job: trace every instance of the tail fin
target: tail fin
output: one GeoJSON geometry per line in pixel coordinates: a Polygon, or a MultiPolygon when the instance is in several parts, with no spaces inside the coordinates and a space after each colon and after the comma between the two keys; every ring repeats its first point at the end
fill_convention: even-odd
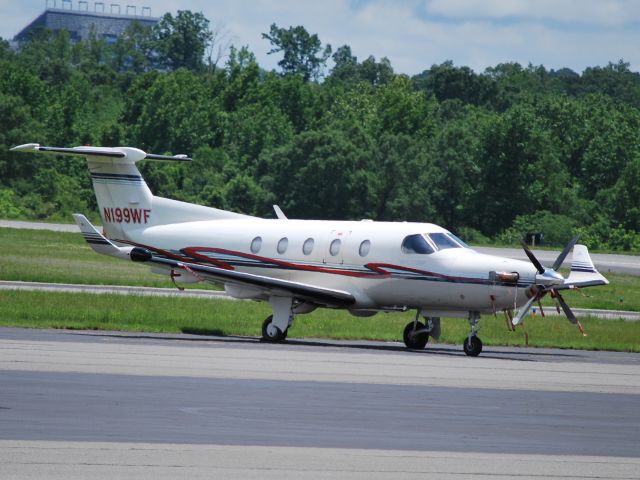
{"type": "Polygon", "coordinates": [[[127,147],[102,147],[80,146],[72,148],[48,147],[33,143],[13,147],[12,151],[21,151],[78,156],[86,156],[105,233],[110,238],[129,239],[128,232],[142,228],[173,223],[243,217],[247,216],[226,211],[153,196],[151,192],[136,166],[137,161],[148,160],[191,161],[184,155],[169,156],[149,154],[139,149],[127,147]]]}

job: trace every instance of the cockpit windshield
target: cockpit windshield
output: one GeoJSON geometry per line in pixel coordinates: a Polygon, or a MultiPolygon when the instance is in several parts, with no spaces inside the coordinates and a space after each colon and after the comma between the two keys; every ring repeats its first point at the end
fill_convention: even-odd
{"type": "Polygon", "coordinates": [[[454,235],[448,232],[442,232],[440,233],[418,234],[406,236],[402,243],[402,252],[406,254],[430,254],[442,250],[453,248],[469,248],[464,242],[454,235]]]}
{"type": "Polygon", "coordinates": [[[448,233],[429,233],[428,236],[436,246],[438,250],[442,250],[452,248],[463,248],[467,246],[464,243],[452,234],[448,233]]]}
{"type": "Polygon", "coordinates": [[[453,239],[464,248],[470,248],[468,244],[467,244],[462,240],[458,237],[452,233],[448,232],[447,235],[451,238],[453,239]]]}

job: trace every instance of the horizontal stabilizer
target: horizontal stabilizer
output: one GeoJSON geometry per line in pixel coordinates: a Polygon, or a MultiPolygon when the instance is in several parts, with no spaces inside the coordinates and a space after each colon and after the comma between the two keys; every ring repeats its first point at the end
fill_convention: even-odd
{"type": "Polygon", "coordinates": [[[50,153],[62,155],[93,157],[101,157],[117,159],[124,159],[136,162],[142,160],[184,161],[189,161],[193,160],[185,155],[177,155],[173,156],[152,154],[147,153],[137,148],[125,147],[105,147],[79,146],[71,148],[42,146],[36,143],[30,143],[11,148],[11,151],[29,152],[38,153],[50,153]]]}
{"type": "Polygon", "coordinates": [[[597,271],[592,261],[587,248],[585,245],[575,245],[573,249],[573,256],[570,275],[565,281],[563,285],[555,289],[564,289],[581,288],[609,284],[608,280],[597,271]]]}
{"type": "Polygon", "coordinates": [[[98,253],[105,255],[128,259],[132,247],[119,247],[110,241],[95,228],[83,214],[73,214],[73,217],[83,236],[91,248],[98,253]]]}

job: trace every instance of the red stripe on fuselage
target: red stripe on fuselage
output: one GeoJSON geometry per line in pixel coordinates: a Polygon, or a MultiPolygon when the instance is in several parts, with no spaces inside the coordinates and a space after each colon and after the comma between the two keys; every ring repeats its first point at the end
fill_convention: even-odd
{"type": "MultiPolygon", "coordinates": [[[[289,262],[221,248],[207,247],[185,247],[179,251],[197,262],[190,263],[213,265],[228,270],[235,270],[234,266],[224,261],[212,258],[199,252],[219,253],[258,261],[268,264],[294,270],[333,274],[361,278],[382,279],[390,277],[394,274],[385,269],[391,269],[440,278],[447,281],[485,284],[487,280],[477,278],[454,276],[386,263],[371,263],[363,265],[372,273],[358,272],[336,268],[321,267],[289,262]]],[[[119,242],[142,247],[174,260],[185,262],[185,258],[165,250],[129,241],[115,240],[119,242]]],[[[251,268],[261,268],[260,264],[251,268]]]]}
{"type": "MultiPolygon", "coordinates": [[[[288,269],[335,274],[364,278],[373,278],[388,277],[392,274],[382,271],[375,271],[370,273],[360,272],[353,272],[353,271],[295,263],[263,257],[247,253],[234,251],[226,249],[209,247],[188,247],[180,250],[185,254],[192,257],[209,262],[217,262],[221,264],[227,265],[228,268],[233,269],[231,265],[199,253],[197,252],[204,252],[219,253],[259,261],[264,263],[283,267],[288,269]]],[[[256,265],[257,269],[261,265],[256,265]]]]}

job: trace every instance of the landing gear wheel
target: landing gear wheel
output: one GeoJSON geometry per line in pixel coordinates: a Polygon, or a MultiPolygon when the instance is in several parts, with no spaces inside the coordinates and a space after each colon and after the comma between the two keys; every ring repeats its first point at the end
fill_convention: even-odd
{"type": "Polygon", "coordinates": [[[271,315],[264,320],[262,327],[262,340],[266,342],[281,342],[285,340],[287,336],[288,329],[283,332],[276,326],[272,324],[273,316],[271,315]]]}
{"type": "Polygon", "coordinates": [[[463,349],[466,355],[474,357],[478,356],[482,350],[482,342],[476,335],[466,338],[463,345],[463,349]]]}
{"type": "MultiPolygon", "coordinates": [[[[406,347],[410,349],[420,350],[425,348],[427,344],[429,339],[429,335],[425,332],[413,335],[414,330],[414,321],[407,324],[404,330],[403,337],[404,342],[406,347]]],[[[425,325],[418,321],[415,327],[416,331],[426,328],[425,325]]]]}

